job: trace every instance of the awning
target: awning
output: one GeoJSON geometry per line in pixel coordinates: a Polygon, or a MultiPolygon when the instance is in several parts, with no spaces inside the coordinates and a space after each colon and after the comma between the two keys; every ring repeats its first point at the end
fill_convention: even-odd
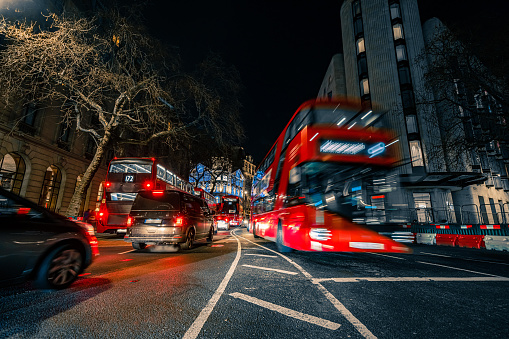
{"type": "Polygon", "coordinates": [[[408,186],[412,187],[416,186],[444,188],[446,187],[453,188],[462,188],[471,185],[482,183],[488,179],[482,173],[462,172],[429,172],[431,173],[417,174],[402,174],[400,178],[403,186],[408,186]]]}

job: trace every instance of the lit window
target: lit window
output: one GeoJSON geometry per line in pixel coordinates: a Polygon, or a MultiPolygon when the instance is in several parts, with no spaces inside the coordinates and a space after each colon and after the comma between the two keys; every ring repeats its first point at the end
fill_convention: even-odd
{"type": "Polygon", "coordinates": [[[361,96],[368,95],[370,93],[369,88],[369,83],[368,79],[362,79],[360,82],[361,92],[361,96]]]}
{"type": "Polygon", "coordinates": [[[0,175],[1,187],[10,191],[14,193],[19,194],[21,190],[22,183],[24,178],[26,166],[24,160],[19,155],[15,153],[7,154],[0,160],[0,175]]]}
{"type": "Polygon", "coordinates": [[[399,3],[394,3],[390,5],[390,11],[391,19],[401,18],[401,15],[399,3]]]}
{"type": "Polygon", "coordinates": [[[39,205],[51,210],[55,212],[62,178],[61,172],[56,166],[52,165],[47,168],[44,178],[42,190],[39,200],[39,205]]]}
{"type": "Polygon", "coordinates": [[[420,141],[416,140],[415,141],[411,141],[409,142],[412,161],[412,166],[415,167],[420,166],[424,166],[424,165],[421,146],[420,141]]]}
{"type": "Polygon", "coordinates": [[[407,117],[406,115],[407,133],[418,133],[418,128],[417,124],[416,117],[415,115],[408,115],[407,117]]]}
{"type": "Polygon", "coordinates": [[[365,49],[364,38],[359,38],[357,41],[357,54],[359,54],[365,52],[365,49]]]}
{"type": "Polygon", "coordinates": [[[400,45],[396,46],[396,52],[397,60],[398,62],[407,60],[406,46],[404,45],[400,45]]]}
{"type": "Polygon", "coordinates": [[[393,32],[394,40],[402,39],[404,38],[403,33],[403,28],[402,24],[396,24],[394,25],[393,26],[393,32]]]}

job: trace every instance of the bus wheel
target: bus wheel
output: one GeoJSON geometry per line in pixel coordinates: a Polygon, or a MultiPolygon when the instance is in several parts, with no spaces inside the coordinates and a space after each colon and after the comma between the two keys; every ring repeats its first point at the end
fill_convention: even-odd
{"type": "Polygon", "coordinates": [[[137,243],[133,242],[132,244],[133,248],[137,250],[144,249],[148,246],[144,243],[137,243]]]}
{"type": "Polygon", "coordinates": [[[253,231],[252,231],[254,238],[262,238],[256,234],[256,226],[258,225],[254,224],[253,227],[253,231]]]}
{"type": "Polygon", "coordinates": [[[206,240],[207,240],[208,243],[212,243],[215,231],[214,233],[214,229],[213,225],[210,229],[209,233],[206,240]]]}
{"type": "Polygon", "coordinates": [[[190,229],[187,234],[186,239],[184,243],[180,244],[180,248],[184,250],[187,250],[192,248],[194,240],[194,229],[190,229]]]}
{"type": "Polygon", "coordinates": [[[288,253],[293,251],[293,249],[283,244],[283,237],[282,224],[280,220],[278,223],[276,242],[278,252],[283,253],[288,253]]]}

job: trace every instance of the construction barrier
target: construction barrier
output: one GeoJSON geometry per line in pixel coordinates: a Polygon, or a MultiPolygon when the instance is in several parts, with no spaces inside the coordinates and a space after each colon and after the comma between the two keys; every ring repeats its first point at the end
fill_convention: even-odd
{"type": "Polygon", "coordinates": [[[416,243],[421,244],[431,245],[435,245],[436,243],[436,234],[434,233],[417,233],[416,236],[416,243]]]}
{"type": "Polygon", "coordinates": [[[509,236],[508,236],[507,236],[486,235],[485,237],[484,235],[484,241],[486,249],[504,251],[509,251],[509,236]]]}
{"type": "Polygon", "coordinates": [[[380,225],[379,233],[396,241],[404,243],[411,243],[460,247],[481,249],[485,248],[490,250],[509,251],[509,227],[506,223],[501,225],[495,224],[491,225],[485,224],[464,225],[456,224],[405,224],[393,225],[380,225]]]}

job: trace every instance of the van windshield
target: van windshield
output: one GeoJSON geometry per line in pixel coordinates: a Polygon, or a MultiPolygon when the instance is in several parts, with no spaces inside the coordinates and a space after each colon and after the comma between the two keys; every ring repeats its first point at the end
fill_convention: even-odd
{"type": "Polygon", "coordinates": [[[175,192],[159,191],[154,192],[152,191],[142,191],[138,193],[131,210],[179,210],[180,202],[179,193],[175,192]]]}

